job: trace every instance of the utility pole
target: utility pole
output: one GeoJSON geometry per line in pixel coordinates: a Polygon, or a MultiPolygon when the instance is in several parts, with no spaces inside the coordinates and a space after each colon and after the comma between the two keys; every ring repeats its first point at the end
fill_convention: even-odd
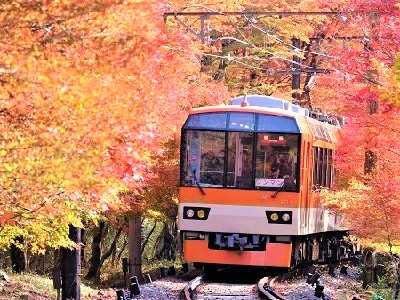
{"type": "Polygon", "coordinates": [[[297,105],[301,104],[300,103],[300,94],[299,92],[301,80],[301,66],[300,68],[301,59],[297,54],[296,56],[296,52],[299,53],[300,51],[301,43],[300,39],[296,38],[292,38],[292,44],[294,48],[295,53],[293,56],[293,63],[292,84],[292,89],[294,92],[292,93],[293,103],[297,105]]]}

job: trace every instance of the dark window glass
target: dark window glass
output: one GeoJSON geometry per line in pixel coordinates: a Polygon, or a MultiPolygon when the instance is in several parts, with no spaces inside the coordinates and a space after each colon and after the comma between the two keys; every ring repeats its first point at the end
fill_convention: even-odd
{"type": "Polygon", "coordinates": [[[223,186],[223,179],[225,155],[225,132],[203,131],[186,131],[183,136],[183,145],[182,149],[183,153],[181,168],[181,185],[186,186],[223,186]]]}
{"type": "Polygon", "coordinates": [[[190,115],[183,128],[204,129],[226,130],[227,120],[228,113],[202,113],[204,114],[200,114],[190,115]]]}
{"type": "Polygon", "coordinates": [[[282,116],[264,115],[259,115],[258,118],[258,124],[257,131],[262,132],[283,132],[296,133],[300,132],[296,121],[294,118],[286,117],[282,116]]]}
{"type": "Polygon", "coordinates": [[[262,189],[290,191],[299,191],[299,168],[300,138],[299,129],[294,118],[278,116],[268,116],[252,113],[228,112],[230,113],[206,113],[194,115],[190,115],[182,131],[181,162],[181,185],[197,187],[221,187],[251,189],[262,189]]]}
{"type": "Polygon", "coordinates": [[[332,154],[332,150],[330,149],[328,149],[327,156],[327,187],[329,187],[329,189],[332,185],[332,173],[333,169],[332,154]]]}
{"type": "Polygon", "coordinates": [[[228,129],[231,131],[242,131],[240,130],[247,131],[254,131],[255,125],[255,115],[252,113],[230,113],[229,116],[229,124],[228,129]]]}
{"type": "Polygon", "coordinates": [[[322,157],[321,162],[322,160],[321,177],[321,185],[325,187],[327,187],[326,177],[327,169],[327,149],[325,148],[324,148],[320,150],[322,150],[322,157]]]}
{"type": "Polygon", "coordinates": [[[319,162],[318,153],[319,155],[318,147],[314,147],[313,150],[313,154],[314,158],[313,162],[313,186],[315,189],[318,185],[318,171],[319,167],[318,160],[319,162]]]}
{"type": "Polygon", "coordinates": [[[253,156],[253,141],[254,133],[242,132],[230,132],[228,136],[228,164],[227,185],[228,187],[245,188],[253,188],[253,162],[252,164],[253,156]]]}
{"type": "Polygon", "coordinates": [[[283,190],[291,190],[293,191],[297,189],[297,182],[299,182],[298,165],[299,161],[299,143],[300,135],[296,134],[259,133],[257,136],[256,171],[255,186],[258,188],[272,189],[279,188],[283,190]]]}

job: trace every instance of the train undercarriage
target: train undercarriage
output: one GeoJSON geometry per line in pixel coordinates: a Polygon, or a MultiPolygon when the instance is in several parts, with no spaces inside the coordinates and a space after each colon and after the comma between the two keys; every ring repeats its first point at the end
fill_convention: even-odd
{"type": "Polygon", "coordinates": [[[292,267],[305,262],[306,263],[310,262],[317,263],[335,263],[344,260],[348,260],[357,250],[357,246],[350,241],[347,231],[338,231],[334,232],[328,232],[320,233],[304,236],[300,236],[296,237],[293,243],[292,260],[292,267]]]}
{"type": "Polygon", "coordinates": [[[185,255],[186,260],[195,262],[197,266],[204,266],[206,273],[214,272],[218,267],[225,266],[250,266],[280,268],[288,270],[298,266],[311,263],[320,264],[328,264],[337,263],[344,260],[348,260],[358,251],[357,245],[351,242],[346,231],[337,231],[333,232],[326,232],[300,236],[270,236],[266,235],[211,233],[205,235],[199,239],[183,239],[187,250],[195,247],[197,255],[190,252],[185,255]],[[203,260],[198,258],[203,257],[203,260]]]}

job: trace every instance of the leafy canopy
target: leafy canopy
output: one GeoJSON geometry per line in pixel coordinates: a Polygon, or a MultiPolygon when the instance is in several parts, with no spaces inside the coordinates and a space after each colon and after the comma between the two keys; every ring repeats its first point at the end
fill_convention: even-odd
{"type": "Polygon", "coordinates": [[[139,194],[147,180],[154,176],[151,168],[153,157],[163,153],[162,145],[176,133],[188,108],[224,97],[225,89],[211,83],[198,72],[199,67],[195,44],[183,36],[177,37],[166,31],[162,13],[166,4],[162,2],[136,1],[70,1],[15,1],[1,5],[0,48],[4,55],[0,65],[0,116],[1,120],[0,175],[0,247],[8,247],[15,236],[24,236],[25,240],[32,244],[33,250],[43,248],[48,245],[56,247],[67,244],[67,224],[82,226],[86,220],[96,220],[101,215],[126,211],[135,205],[135,195],[139,194]],[[132,191],[133,197],[119,197],[127,191],[132,191]]]}

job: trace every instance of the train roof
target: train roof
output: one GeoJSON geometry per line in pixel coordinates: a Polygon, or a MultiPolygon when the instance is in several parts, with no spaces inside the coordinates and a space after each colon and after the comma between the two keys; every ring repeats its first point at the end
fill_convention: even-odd
{"type": "Polygon", "coordinates": [[[270,96],[260,95],[245,95],[234,98],[229,101],[229,105],[241,105],[246,100],[249,106],[254,106],[263,107],[282,110],[296,114],[304,116],[309,116],[309,110],[293,104],[288,101],[276,98],[270,96]]]}
{"type": "Polygon", "coordinates": [[[274,114],[296,117],[308,117],[316,120],[320,122],[325,123],[339,127],[344,124],[344,118],[335,115],[318,112],[307,109],[291,103],[288,101],[265,95],[245,95],[247,94],[233,98],[229,101],[228,105],[223,104],[214,106],[210,106],[193,109],[192,113],[206,112],[219,110],[220,111],[241,111],[243,110],[256,112],[267,111],[274,114]]]}

